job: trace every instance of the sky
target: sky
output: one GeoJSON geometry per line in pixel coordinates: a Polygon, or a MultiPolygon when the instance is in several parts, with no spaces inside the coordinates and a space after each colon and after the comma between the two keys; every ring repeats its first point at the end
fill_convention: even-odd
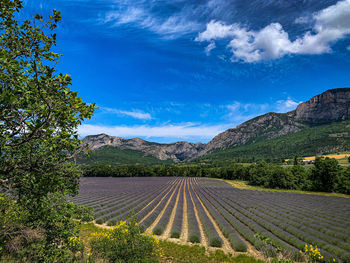
{"type": "Polygon", "coordinates": [[[78,128],[81,136],[103,133],[126,138],[139,138],[162,143],[168,143],[177,141],[208,142],[217,134],[229,128],[233,128],[250,118],[269,112],[287,112],[295,109],[298,104],[329,89],[350,87],[350,0],[335,1],[323,0],[168,0],[25,0],[20,17],[31,17],[38,12],[47,18],[54,8],[62,12],[62,19],[56,31],[58,37],[55,51],[63,55],[57,67],[58,72],[71,74],[73,81],[72,88],[88,103],[95,103],[99,106],[91,120],[86,121],[78,128]]]}

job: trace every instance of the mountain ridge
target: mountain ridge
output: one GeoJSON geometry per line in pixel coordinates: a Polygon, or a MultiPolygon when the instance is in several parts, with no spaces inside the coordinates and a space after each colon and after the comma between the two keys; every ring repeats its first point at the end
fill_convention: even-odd
{"type": "Polygon", "coordinates": [[[145,156],[153,156],[160,160],[171,160],[176,163],[178,162],[189,161],[213,152],[252,144],[267,140],[272,140],[284,136],[299,132],[309,127],[347,120],[350,118],[350,88],[338,88],[336,89],[331,89],[313,97],[307,101],[299,104],[296,109],[285,113],[280,113],[270,112],[253,118],[239,125],[235,128],[231,128],[215,136],[208,144],[198,143],[190,143],[186,141],[182,141],[168,144],[151,142],[139,138],[129,139],[124,139],[120,137],[110,136],[105,134],[91,135],[87,136],[82,140],[84,145],[88,145],[92,151],[105,146],[109,146],[116,147],[122,150],[133,150],[143,152],[145,156]]]}
{"type": "Polygon", "coordinates": [[[129,139],[125,139],[120,137],[111,136],[104,134],[100,134],[96,135],[89,135],[82,139],[83,145],[88,145],[91,150],[96,150],[102,147],[109,146],[117,147],[121,149],[130,150],[140,151],[145,153],[145,156],[151,155],[161,160],[167,160],[171,159],[175,162],[178,162],[197,157],[197,153],[203,150],[206,144],[200,143],[190,143],[186,141],[182,141],[168,144],[161,143],[151,142],[138,138],[129,139]]]}

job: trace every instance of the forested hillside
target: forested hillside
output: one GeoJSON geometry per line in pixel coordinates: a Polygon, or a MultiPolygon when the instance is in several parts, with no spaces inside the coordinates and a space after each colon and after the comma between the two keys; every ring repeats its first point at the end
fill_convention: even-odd
{"type": "Polygon", "coordinates": [[[202,162],[223,161],[227,160],[239,162],[253,162],[259,160],[263,160],[280,162],[284,159],[296,156],[310,156],[331,153],[341,152],[350,150],[350,121],[344,121],[330,124],[306,128],[296,133],[282,136],[276,139],[266,140],[260,141],[252,144],[231,148],[224,150],[218,150],[203,156],[194,161],[202,162]]]}

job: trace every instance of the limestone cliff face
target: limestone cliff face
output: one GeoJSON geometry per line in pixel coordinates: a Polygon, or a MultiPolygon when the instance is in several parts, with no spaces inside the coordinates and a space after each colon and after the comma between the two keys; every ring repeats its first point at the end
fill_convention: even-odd
{"type": "Polygon", "coordinates": [[[150,142],[139,138],[131,139],[125,139],[118,137],[111,136],[104,134],[95,135],[87,136],[82,140],[85,145],[87,144],[91,150],[95,150],[105,146],[109,146],[116,147],[123,150],[135,150],[143,152],[147,156],[153,156],[161,160],[166,160],[170,159],[176,162],[185,161],[190,159],[196,157],[198,153],[204,149],[205,144],[199,143],[189,143],[184,141],[168,144],[162,144],[150,142]]]}
{"type": "Polygon", "coordinates": [[[347,120],[350,116],[350,88],[343,88],[341,89],[337,89],[329,90],[323,93],[312,98],[308,101],[299,105],[295,111],[295,115],[294,118],[296,121],[303,122],[310,124],[319,124],[326,123],[334,121],[347,120]]]}
{"type": "Polygon", "coordinates": [[[229,129],[213,138],[207,145],[200,143],[189,143],[184,141],[168,144],[162,144],[149,142],[138,138],[134,139],[125,139],[118,137],[109,136],[104,134],[88,136],[83,139],[83,143],[89,145],[90,149],[94,150],[106,146],[111,146],[126,149],[141,151],[146,155],[150,155],[162,160],[166,160],[170,159],[176,162],[187,161],[214,151],[230,148],[265,140],[277,138],[281,136],[297,132],[304,128],[309,126],[322,124],[349,119],[350,117],[350,88],[344,88],[329,90],[312,98],[306,102],[300,104],[296,110],[285,113],[268,113],[252,119],[240,125],[233,129],[229,129]]]}

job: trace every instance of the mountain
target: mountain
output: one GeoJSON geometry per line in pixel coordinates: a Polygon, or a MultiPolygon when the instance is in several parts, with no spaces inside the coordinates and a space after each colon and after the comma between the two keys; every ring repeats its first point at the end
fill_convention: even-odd
{"type": "Polygon", "coordinates": [[[168,144],[163,144],[151,142],[138,138],[132,139],[125,139],[118,137],[111,136],[104,134],[97,135],[93,135],[87,136],[82,140],[83,145],[88,145],[91,150],[96,151],[108,146],[117,148],[121,150],[125,150],[134,151],[145,156],[152,156],[158,159],[163,161],[167,160],[171,160],[174,162],[179,162],[187,160],[192,159],[198,155],[198,152],[200,152],[205,148],[205,144],[199,143],[191,143],[184,141],[168,144]]]}
{"type": "Polygon", "coordinates": [[[248,144],[255,143],[264,140],[274,139],[285,135],[295,133],[307,127],[345,120],[350,117],[350,88],[341,88],[337,89],[331,89],[319,95],[315,96],[306,102],[299,104],[296,110],[285,113],[268,113],[252,119],[240,125],[233,129],[229,129],[213,138],[199,155],[201,156],[219,149],[226,149],[248,144]]]}
{"type": "Polygon", "coordinates": [[[229,161],[242,162],[253,162],[259,160],[275,160],[279,161],[296,156],[312,156],[330,153],[350,152],[350,120],[343,121],[333,122],[329,124],[325,124],[307,127],[297,132],[281,136],[275,139],[261,140],[255,143],[242,145],[236,147],[224,149],[218,149],[197,158],[193,161],[200,162],[221,162],[229,160],[229,161]]]}
{"type": "Polygon", "coordinates": [[[103,164],[108,165],[131,164],[154,165],[169,164],[174,162],[171,160],[161,160],[155,157],[150,155],[146,155],[142,152],[137,150],[124,149],[120,149],[116,147],[110,146],[103,146],[90,152],[89,156],[84,158],[79,158],[78,161],[79,164],[103,164]]]}
{"type": "Polygon", "coordinates": [[[229,129],[217,135],[207,144],[197,143],[179,142],[168,144],[153,143],[138,138],[132,139],[125,139],[104,134],[87,136],[82,141],[94,151],[98,150],[102,156],[108,147],[110,156],[110,146],[119,149],[118,154],[128,149],[129,159],[137,161],[142,157],[152,157],[162,161],[182,162],[196,159],[200,160],[229,159],[240,154],[247,156],[258,156],[265,158],[270,155],[280,158],[289,157],[298,154],[319,153],[343,150],[350,150],[348,133],[350,125],[345,121],[350,119],[350,88],[340,88],[328,90],[299,105],[295,110],[285,113],[277,113],[271,112],[254,118],[243,123],[235,128],[229,129]],[[339,132],[334,131],[333,127],[338,127],[339,132]],[[280,149],[276,144],[284,146],[280,149]],[[286,147],[293,150],[285,150],[286,147]]]}

